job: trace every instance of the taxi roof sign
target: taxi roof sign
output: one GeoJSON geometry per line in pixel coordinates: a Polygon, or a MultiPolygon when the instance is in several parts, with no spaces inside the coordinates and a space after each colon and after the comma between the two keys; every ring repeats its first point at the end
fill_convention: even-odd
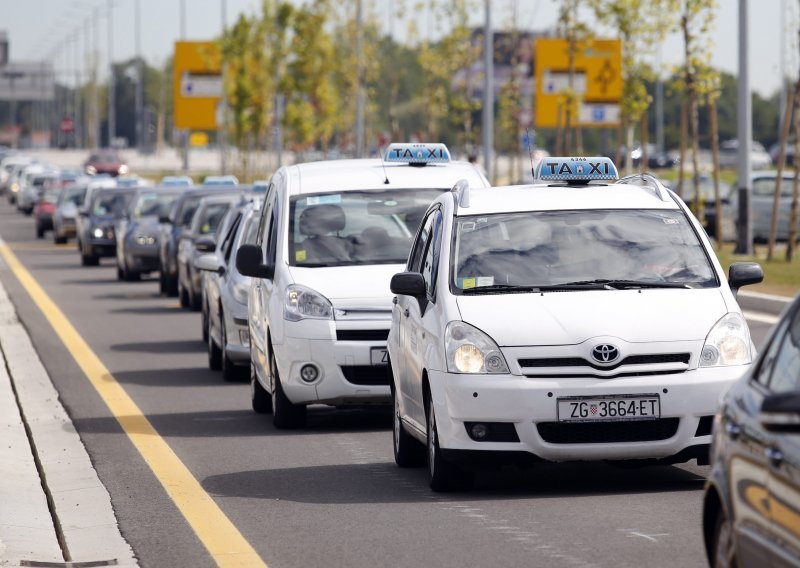
{"type": "Polygon", "coordinates": [[[444,143],[393,143],[389,145],[383,160],[388,163],[405,163],[410,165],[423,166],[429,164],[446,163],[450,162],[450,154],[448,149],[444,143]]]}
{"type": "Polygon", "coordinates": [[[542,160],[538,167],[536,178],[541,181],[553,181],[584,182],[605,180],[609,181],[618,179],[618,173],[616,167],[611,159],[606,157],[550,157],[542,160]]]}

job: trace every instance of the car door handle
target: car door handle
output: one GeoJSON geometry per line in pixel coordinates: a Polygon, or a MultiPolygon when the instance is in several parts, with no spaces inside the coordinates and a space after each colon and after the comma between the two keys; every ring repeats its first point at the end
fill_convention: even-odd
{"type": "Polygon", "coordinates": [[[409,309],[407,308],[405,308],[403,313],[407,318],[410,314],[409,309]]]}
{"type": "Polygon", "coordinates": [[[784,460],[784,456],[783,452],[779,449],[774,447],[770,447],[765,450],[766,456],[771,466],[775,468],[779,468],[782,464],[784,460]]]}
{"type": "Polygon", "coordinates": [[[737,440],[741,435],[742,431],[740,426],[734,422],[728,421],[725,426],[725,430],[729,437],[733,440],[737,440]]]}

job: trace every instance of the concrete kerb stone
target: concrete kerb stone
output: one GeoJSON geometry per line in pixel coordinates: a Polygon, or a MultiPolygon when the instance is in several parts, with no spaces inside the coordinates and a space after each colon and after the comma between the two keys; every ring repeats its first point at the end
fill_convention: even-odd
{"type": "Polygon", "coordinates": [[[737,300],[741,308],[745,310],[765,313],[773,315],[780,315],[787,306],[792,302],[793,298],[789,297],[761,293],[741,290],[738,294],[737,300]]]}
{"type": "Polygon", "coordinates": [[[53,512],[62,533],[71,562],[114,561],[115,566],[138,566],[132,550],[119,531],[108,492],[100,481],[81,440],[59,400],[58,395],[26,331],[20,322],[4,288],[0,283],[0,350],[4,357],[0,368],[0,426],[4,431],[0,447],[0,513],[0,566],[16,566],[20,560],[65,562],[58,542],[53,516],[48,508],[42,481],[51,495],[53,512]],[[33,442],[40,469],[36,465],[12,388],[12,382],[33,442]]]}

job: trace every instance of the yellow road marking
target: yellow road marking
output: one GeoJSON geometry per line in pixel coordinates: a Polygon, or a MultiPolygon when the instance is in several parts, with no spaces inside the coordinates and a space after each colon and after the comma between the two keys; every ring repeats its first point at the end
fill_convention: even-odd
{"type": "Polygon", "coordinates": [[[235,566],[267,566],[264,562],[164,440],[160,436],[146,417],[92,350],[64,314],[17,258],[9,247],[0,238],[0,255],[39,308],[122,427],[125,432],[217,564],[222,567],[235,566]]]}

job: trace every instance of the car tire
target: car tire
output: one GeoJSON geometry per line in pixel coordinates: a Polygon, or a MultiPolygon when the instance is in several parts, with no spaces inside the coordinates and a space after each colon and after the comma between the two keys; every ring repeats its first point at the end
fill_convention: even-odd
{"type": "MultiPolygon", "coordinates": [[[[392,387],[393,413],[393,440],[394,456],[396,464],[402,468],[420,467],[425,465],[426,461],[426,455],[425,446],[408,434],[404,428],[400,416],[400,408],[396,388],[392,387]]],[[[392,380],[391,369],[389,366],[390,380],[392,380]]]]}
{"type": "Polygon", "coordinates": [[[250,375],[250,386],[252,409],[259,414],[270,414],[272,411],[272,402],[270,394],[261,384],[258,380],[256,375],[255,366],[252,360],[252,354],[251,352],[250,375]]]}
{"type": "Polygon", "coordinates": [[[274,355],[271,351],[269,357],[272,388],[272,394],[271,398],[273,415],[273,424],[278,429],[294,429],[303,428],[306,423],[307,410],[305,405],[301,405],[293,404],[286,396],[283,390],[274,355]]]}
{"type": "Polygon", "coordinates": [[[38,239],[44,238],[44,234],[45,232],[42,226],[38,224],[36,226],[36,235],[38,239]]]}
{"type": "Polygon", "coordinates": [[[720,509],[717,515],[712,542],[712,553],[711,564],[712,568],[726,568],[738,566],[738,561],[735,554],[735,548],[733,538],[733,532],[731,524],[726,514],[720,509]]]}
{"type": "Polygon", "coordinates": [[[167,290],[166,279],[163,269],[159,273],[159,294],[162,296],[167,296],[167,290]]]}
{"type": "Polygon", "coordinates": [[[81,253],[81,262],[82,266],[97,266],[99,263],[99,257],[92,255],[88,255],[81,253]]]}
{"type": "Polygon", "coordinates": [[[117,279],[118,281],[122,281],[126,280],[124,271],[118,264],[117,266],[117,279]]]}
{"type": "Polygon", "coordinates": [[[466,470],[443,458],[439,444],[434,407],[431,395],[427,394],[427,459],[430,488],[436,492],[447,492],[470,489],[474,481],[474,472],[466,470]]]}
{"type": "Polygon", "coordinates": [[[207,303],[208,302],[204,302],[202,308],[201,320],[202,334],[202,338],[204,342],[208,342],[210,321],[209,314],[209,309],[207,303]]]}
{"type": "Polygon", "coordinates": [[[201,311],[202,300],[201,295],[194,292],[191,282],[188,291],[188,307],[193,311],[201,311]]]}
{"type": "Polygon", "coordinates": [[[222,352],[221,348],[217,346],[213,339],[212,335],[209,330],[207,343],[208,349],[208,365],[211,370],[218,371],[222,369],[222,352]]]}
{"type": "Polygon", "coordinates": [[[129,282],[133,282],[142,280],[141,279],[141,273],[132,271],[126,268],[125,273],[125,280],[129,282]]]}
{"type": "Polygon", "coordinates": [[[168,272],[165,276],[166,295],[169,297],[176,297],[179,295],[177,278],[170,276],[168,272]]]}
{"type": "Polygon", "coordinates": [[[188,293],[179,281],[177,285],[180,304],[182,308],[189,308],[189,297],[188,293]]]}
{"type": "Polygon", "coordinates": [[[59,236],[55,231],[53,236],[54,244],[63,244],[67,243],[67,239],[68,238],[59,236]]]}

